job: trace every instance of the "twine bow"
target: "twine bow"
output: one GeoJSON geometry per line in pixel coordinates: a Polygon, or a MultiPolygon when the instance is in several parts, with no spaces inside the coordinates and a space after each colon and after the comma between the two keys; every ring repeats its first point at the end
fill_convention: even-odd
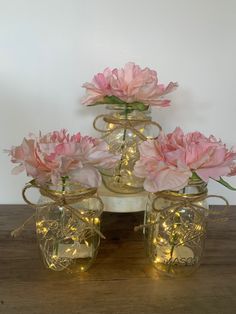
{"type": "MultiPolygon", "coordinates": [[[[101,238],[105,239],[105,236],[94,226],[92,222],[89,222],[89,218],[100,217],[102,213],[104,206],[101,198],[94,194],[96,193],[96,189],[90,189],[83,191],[79,193],[72,194],[67,196],[65,192],[52,191],[44,188],[36,184],[34,179],[27,184],[22,191],[22,196],[25,202],[31,207],[35,209],[41,209],[45,207],[54,205],[59,207],[63,207],[69,211],[77,218],[85,224],[87,228],[97,233],[101,238]],[[71,205],[81,200],[87,199],[89,198],[93,198],[98,200],[101,206],[101,209],[96,211],[96,216],[92,211],[86,215],[82,214],[82,210],[77,209],[72,206],[71,205]],[[33,203],[28,199],[26,195],[26,191],[33,188],[39,189],[41,194],[47,197],[53,201],[46,202],[41,204],[37,204],[33,203]]],[[[11,235],[14,237],[18,236],[23,230],[28,223],[35,217],[36,213],[35,213],[28,217],[22,225],[11,232],[11,235]]]]}
{"type": "Polygon", "coordinates": [[[129,130],[133,132],[139,138],[144,141],[148,138],[141,133],[141,132],[136,129],[136,126],[142,124],[147,125],[151,125],[156,126],[161,132],[162,128],[157,122],[152,121],[149,119],[137,119],[139,118],[131,119],[120,119],[109,115],[105,115],[104,114],[97,116],[94,121],[93,124],[94,129],[98,131],[99,132],[105,133],[104,137],[118,130],[123,129],[129,130]],[[103,119],[106,123],[110,123],[115,125],[115,127],[111,129],[107,130],[102,129],[97,126],[97,123],[99,119],[103,119]]]}
{"type": "MultiPolygon", "coordinates": [[[[167,212],[170,208],[173,211],[164,219],[166,220],[177,211],[181,208],[186,207],[187,207],[191,208],[194,212],[199,213],[199,210],[202,210],[207,211],[208,209],[198,204],[197,203],[205,200],[209,198],[216,198],[221,199],[226,203],[224,211],[228,210],[229,204],[227,200],[227,199],[222,196],[216,195],[207,195],[207,191],[205,192],[200,193],[196,195],[192,194],[180,194],[176,192],[168,191],[161,191],[163,192],[159,192],[155,193],[156,197],[153,201],[152,206],[152,210],[155,212],[160,213],[163,211],[167,212]],[[175,202],[169,206],[159,209],[155,207],[155,203],[158,198],[161,198],[167,200],[175,202]]],[[[148,228],[157,223],[158,223],[159,219],[158,221],[150,222],[137,226],[134,227],[134,231],[137,231],[143,228],[148,228]]],[[[216,215],[218,214],[218,212],[212,211],[210,212],[216,215]]],[[[221,220],[225,221],[226,219],[222,218],[224,219],[217,219],[218,221],[221,220]]]]}

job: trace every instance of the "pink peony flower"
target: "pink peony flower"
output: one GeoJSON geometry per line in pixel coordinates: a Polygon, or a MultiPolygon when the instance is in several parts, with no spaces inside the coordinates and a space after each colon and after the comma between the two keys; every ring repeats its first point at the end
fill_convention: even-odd
{"type": "Polygon", "coordinates": [[[84,186],[89,187],[96,187],[101,184],[101,176],[98,170],[99,167],[106,169],[112,168],[120,156],[111,154],[108,150],[108,145],[102,140],[86,136],[82,136],[80,133],[70,136],[66,130],[61,130],[36,137],[32,135],[29,139],[24,139],[20,146],[14,147],[8,151],[13,163],[20,164],[13,169],[13,173],[16,174],[25,170],[28,176],[33,177],[37,182],[41,184],[48,182],[56,184],[60,181],[62,177],[68,177],[72,181],[78,182],[84,186]]]}
{"type": "Polygon", "coordinates": [[[163,99],[163,96],[173,91],[177,87],[177,83],[170,82],[167,87],[158,83],[157,73],[154,71],[147,68],[142,69],[137,65],[129,61],[122,69],[114,69],[106,68],[103,73],[99,73],[94,76],[92,83],[86,83],[82,86],[87,89],[87,94],[81,103],[88,105],[92,105],[98,103],[107,103],[106,97],[114,96],[124,103],[131,104],[137,102],[147,106],[152,105],[163,107],[170,105],[170,100],[163,99]]]}
{"type": "Polygon", "coordinates": [[[144,187],[148,192],[155,192],[165,190],[179,190],[186,186],[189,179],[194,173],[204,181],[208,182],[209,178],[220,180],[221,176],[225,176],[236,175],[236,149],[228,150],[225,144],[211,136],[206,138],[201,132],[193,132],[185,135],[180,128],[176,128],[173,133],[166,135],[162,132],[156,140],[149,140],[141,143],[139,147],[140,155],[140,160],[136,162],[134,170],[137,177],[145,178],[144,187]]]}

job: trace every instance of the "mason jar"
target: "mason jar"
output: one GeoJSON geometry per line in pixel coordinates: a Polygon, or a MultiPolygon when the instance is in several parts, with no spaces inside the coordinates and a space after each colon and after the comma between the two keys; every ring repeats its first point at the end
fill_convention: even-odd
{"type": "Polygon", "coordinates": [[[166,191],[155,193],[150,193],[145,216],[145,223],[147,227],[145,230],[145,244],[148,257],[155,268],[161,274],[172,276],[182,276],[189,275],[195,271],[199,266],[201,261],[204,249],[206,230],[206,220],[208,215],[207,192],[207,184],[200,180],[190,180],[187,186],[183,189],[177,192],[171,191],[166,191]]]}
{"type": "Polygon", "coordinates": [[[61,271],[66,269],[70,271],[82,272],[87,270],[91,266],[95,259],[99,248],[100,240],[100,218],[103,208],[103,204],[101,200],[97,195],[97,190],[92,188],[88,189],[82,188],[79,184],[71,183],[52,185],[45,185],[40,188],[41,195],[36,208],[36,230],[39,246],[44,263],[50,269],[56,271],[61,271]]]}
{"type": "Polygon", "coordinates": [[[144,140],[158,136],[159,132],[161,128],[159,124],[151,120],[151,114],[149,109],[142,111],[130,109],[129,107],[122,107],[115,105],[107,105],[108,114],[98,116],[93,123],[96,130],[100,131],[102,138],[109,144],[109,151],[116,154],[120,154],[120,159],[114,168],[109,170],[101,169],[104,184],[107,189],[117,193],[137,193],[143,190],[143,179],[139,178],[134,175],[134,166],[139,157],[138,145],[144,140]]]}

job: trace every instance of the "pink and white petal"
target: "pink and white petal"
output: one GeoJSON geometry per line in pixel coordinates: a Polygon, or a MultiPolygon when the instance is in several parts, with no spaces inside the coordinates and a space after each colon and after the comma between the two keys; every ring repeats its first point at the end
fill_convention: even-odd
{"type": "Polygon", "coordinates": [[[154,193],[158,191],[159,191],[159,186],[157,182],[153,180],[151,180],[148,178],[147,177],[144,181],[144,182],[143,186],[145,190],[149,192],[154,193]]]}
{"type": "Polygon", "coordinates": [[[181,189],[187,185],[189,179],[192,175],[192,172],[188,170],[184,171],[181,171],[173,169],[167,169],[159,172],[158,175],[155,180],[158,182],[159,190],[158,188],[159,191],[168,190],[172,190],[177,191],[181,189]]]}
{"type": "Polygon", "coordinates": [[[20,164],[22,165],[19,165],[13,168],[11,172],[13,175],[16,175],[24,171],[25,169],[25,168],[24,164],[20,164]]]}
{"type": "Polygon", "coordinates": [[[136,177],[145,178],[147,175],[147,171],[145,166],[145,162],[141,161],[143,160],[139,160],[135,163],[134,170],[134,174],[136,177]]]}
{"type": "Polygon", "coordinates": [[[208,182],[209,178],[215,179],[216,180],[220,179],[221,176],[227,176],[231,171],[230,167],[226,166],[222,166],[224,167],[215,167],[203,168],[195,170],[196,173],[203,181],[208,182]]]}
{"type": "Polygon", "coordinates": [[[149,140],[142,142],[139,146],[139,151],[141,156],[150,157],[155,157],[155,158],[157,157],[157,153],[158,153],[155,145],[155,141],[153,140],[149,140]]]}
{"type": "Polygon", "coordinates": [[[101,175],[97,169],[93,167],[84,167],[72,172],[69,176],[72,181],[78,182],[82,185],[86,187],[96,187],[100,186],[102,181],[101,179],[101,175]]]}

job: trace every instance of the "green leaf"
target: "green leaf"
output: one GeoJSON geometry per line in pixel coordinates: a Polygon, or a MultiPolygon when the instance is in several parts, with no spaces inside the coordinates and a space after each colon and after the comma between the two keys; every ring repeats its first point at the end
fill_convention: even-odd
{"type": "Polygon", "coordinates": [[[102,101],[97,102],[93,104],[87,105],[90,106],[94,106],[98,105],[111,104],[111,105],[116,104],[121,105],[123,106],[127,104],[118,98],[119,97],[113,96],[105,96],[102,101]]]}
{"type": "Polygon", "coordinates": [[[193,171],[191,179],[194,180],[203,180],[194,172],[193,171]]]}
{"type": "Polygon", "coordinates": [[[144,103],[140,102],[127,103],[118,98],[119,97],[113,96],[105,96],[102,101],[97,102],[93,104],[88,105],[88,106],[105,105],[103,104],[117,105],[121,107],[125,107],[130,110],[135,110],[144,111],[148,109],[148,106],[143,104],[144,103]]]}
{"type": "Polygon", "coordinates": [[[214,180],[221,184],[225,186],[227,188],[231,190],[236,191],[236,188],[233,187],[227,182],[222,178],[219,179],[221,180],[214,180]]]}
{"type": "Polygon", "coordinates": [[[147,106],[140,102],[134,102],[127,105],[134,110],[144,111],[148,109],[148,106],[147,106]]]}

